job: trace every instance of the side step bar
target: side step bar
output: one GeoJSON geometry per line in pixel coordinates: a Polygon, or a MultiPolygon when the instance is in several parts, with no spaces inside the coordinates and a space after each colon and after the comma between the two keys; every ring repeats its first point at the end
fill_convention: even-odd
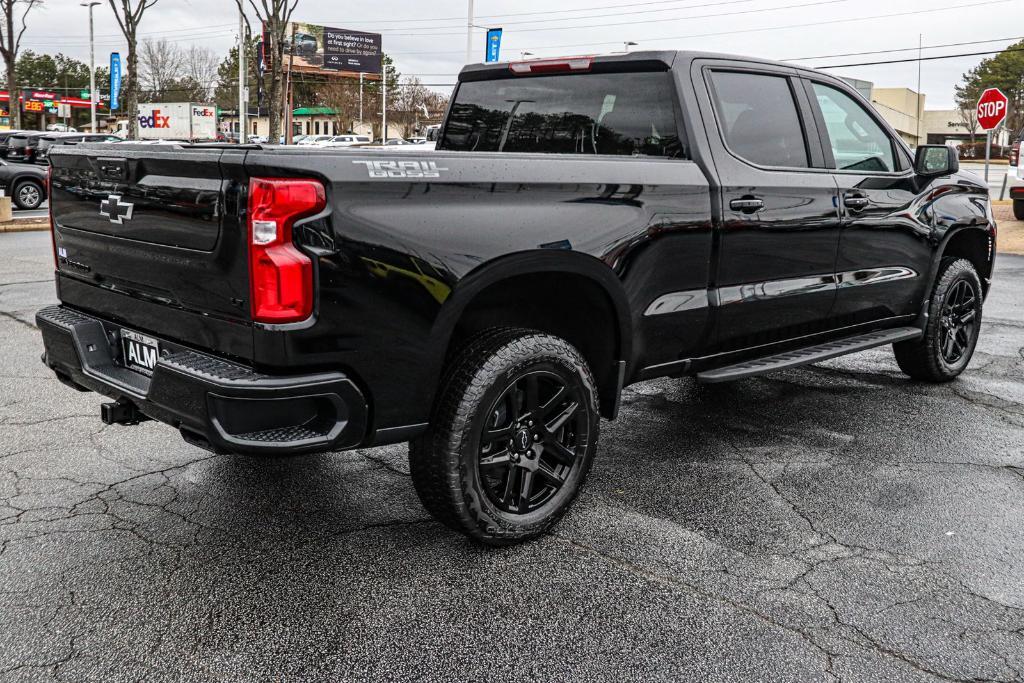
{"type": "Polygon", "coordinates": [[[922,336],[922,330],[916,327],[902,327],[872,332],[778,354],[750,360],[733,365],[701,372],[696,375],[699,381],[705,383],[713,383],[729,381],[756,376],[779,370],[813,363],[840,356],[884,345],[918,338],[922,336]]]}

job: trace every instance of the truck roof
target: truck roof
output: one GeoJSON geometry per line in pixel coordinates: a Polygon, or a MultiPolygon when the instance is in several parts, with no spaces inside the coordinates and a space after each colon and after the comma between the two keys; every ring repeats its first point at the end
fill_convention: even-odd
{"type": "Polygon", "coordinates": [[[814,71],[795,64],[740,55],[702,51],[655,50],[618,53],[566,56],[490,63],[467,64],[459,74],[459,81],[471,81],[508,76],[511,64],[524,64],[550,62],[586,57],[592,59],[594,65],[599,65],[599,71],[665,70],[703,58],[746,62],[807,71],[814,71]]]}

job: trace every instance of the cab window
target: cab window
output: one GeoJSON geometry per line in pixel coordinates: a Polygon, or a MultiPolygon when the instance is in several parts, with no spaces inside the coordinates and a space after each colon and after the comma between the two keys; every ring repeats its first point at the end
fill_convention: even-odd
{"type": "Polygon", "coordinates": [[[785,76],[756,73],[725,71],[713,71],[711,77],[716,110],[726,144],[733,153],[745,160],[761,166],[788,168],[805,168],[809,166],[807,149],[803,129],[789,81],[785,76]]]}
{"type": "Polygon", "coordinates": [[[892,140],[862,105],[845,93],[835,88],[815,82],[812,87],[824,121],[836,169],[866,172],[893,172],[896,168],[892,140]]]}

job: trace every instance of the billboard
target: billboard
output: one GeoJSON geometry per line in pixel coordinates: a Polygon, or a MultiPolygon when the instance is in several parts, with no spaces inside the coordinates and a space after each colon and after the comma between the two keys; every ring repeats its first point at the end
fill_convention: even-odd
{"type": "Polygon", "coordinates": [[[296,71],[345,72],[375,74],[381,73],[382,65],[381,34],[371,33],[296,22],[287,25],[284,42],[284,66],[287,70],[290,64],[296,71]]]}

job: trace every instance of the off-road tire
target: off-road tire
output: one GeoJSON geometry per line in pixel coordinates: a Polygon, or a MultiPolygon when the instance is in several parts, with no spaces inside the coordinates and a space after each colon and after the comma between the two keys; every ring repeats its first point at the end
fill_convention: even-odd
{"type": "Polygon", "coordinates": [[[578,351],[563,339],[528,329],[495,328],[477,335],[450,357],[435,404],[428,431],[410,444],[409,461],[414,486],[425,508],[442,523],[481,542],[492,545],[507,545],[534,538],[547,532],[557,523],[578,495],[593,461],[598,438],[599,416],[595,383],[587,363],[578,351]],[[554,372],[565,376],[567,389],[579,393],[579,420],[585,420],[587,436],[576,444],[574,461],[562,485],[547,503],[535,510],[519,514],[504,510],[488,495],[480,464],[483,431],[490,422],[493,398],[513,389],[518,379],[535,372],[554,372]]]}
{"type": "Polygon", "coordinates": [[[12,199],[14,203],[19,209],[26,210],[33,210],[38,208],[45,200],[45,189],[41,183],[33,180],[21,180],[14,185],[12,193],[12,199]],[[27,189],[34,189],[35,193],[32,196],[36,198],[30,202],[22,195],[27,189]]]}
{"type": "Polygon", "coordinates": [[[968,260],[949,258],[942,261],[929,304],[927,325],[921,338],[894,344],[893,348],[897,364],[904,373],[917,380],[939,383],[951,381],[964,371],[971,360],[978,338],[982,318],[983,292],[980,280],[974,267],[968,260]],[[960,282],[965,282],[973,289],[975,300],[973,307],[974,316],[968,342],[960,358],[954,362],[950,362],[943,356],[943,345],[948,337],[943,317],[947,299],[960,282]]]}

